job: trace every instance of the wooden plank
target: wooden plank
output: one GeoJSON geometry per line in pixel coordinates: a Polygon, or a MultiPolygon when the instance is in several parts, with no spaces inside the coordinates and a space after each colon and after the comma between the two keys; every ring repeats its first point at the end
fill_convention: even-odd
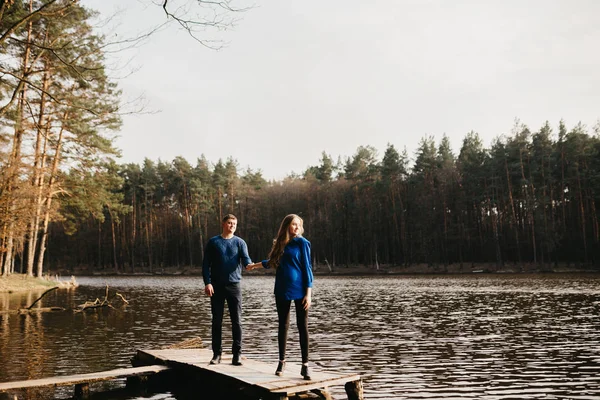
{"type": "Polygon", "coordinates": [[[264,390],[274,394],[280,394],[284,395],[312,390],[337,385],[342,385],[348,382],[358,381],[362,378],[357,374],[339,374],[321,371],[311,371],[312,380],[304,380],[300,373],[301,365],[287,363],[284,376],[280,377],[275,375],[276,363],[271,364],[244,358],[242,366],[231,366],[231,356],[224,356],[220,364],[210,365],[209,362],[212,357],[212,351],[205,349],[169,349],[167,350],[139,350],[140,358],[149,359],[154,359],[158,362],[177,368],[179,366],[198,368],[202,370],[215,372],[238,382],[264,390]]]}
{"type": "Polygon", "coordinates": [[[81,374],[66,376],[62,376],[20,381],[6,382],[0,383],[0,392],[11,390],[37,387],[56,386],[62,386],[73,385],[81,383],[89,383],[103,381],[120,378],[149,375],[164,371],[170,368],[162,365],[151,365],[142,367],[130,368],[124,368],[85,374],[81,374]]]}
{"type": "Polygon", "coordinates": [[[288,384],[282,385],[280,387],[269,389],[273,393],[294,393],[308,391],[331,386],[342,385],[348,382],[360,380],[360,375],[348,375],[337,378],[333,378],[326,380],[317,381],[313,378],[312,380],[301,380],[303,379],[296,380],[288,384]]]}

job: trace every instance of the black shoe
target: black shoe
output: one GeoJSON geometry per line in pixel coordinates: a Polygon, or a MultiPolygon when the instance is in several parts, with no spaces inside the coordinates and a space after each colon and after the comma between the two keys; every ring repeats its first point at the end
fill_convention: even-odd
{"type": "Polygon", "coordinates": [[[301,370],[301,375],[303,376],[304,380],[311,380],[311,378],[309,370],[307,365],[302,365],[301,370]]]}
{"type": "Polygon", "coordinates": [[[283,373],[285,369],[285,361],[279,361],[275,374],[278,376],[283,376],[283,373]]]}
{"type": "Polygon", "coordinates": [[[242,358],[241,360],[241,356],[238,352],[238,354],[234,354],[232,358],[232,365],[240,366],[243,365],[242,358]]]}
{"type": "Polygon", "coordinates": [[[212,359],[211,359],[209,364],[213,365],[218,364],[221,362],[221,354],[214,354],[212,359]]]}

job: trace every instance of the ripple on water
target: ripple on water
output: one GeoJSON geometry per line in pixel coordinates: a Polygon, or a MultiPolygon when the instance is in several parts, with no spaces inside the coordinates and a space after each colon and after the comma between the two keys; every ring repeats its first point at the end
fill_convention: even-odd
{"type": "MultiPolygon", "coordinates": [[[[600,399],[600,279],[599,275],[493,275],[472,276],[388,277],[316,277],[310,318],[311,359],[315,367],[362,374],[366,396],[370,399],[600,399]]],[[[124,295],[131,303],[124,311],[17,317],[11,316],[1,318],[0,349],[2,360],[14,367],[0,369],[0,381],[126,367],[136,348],[158,347],[199,335],[210,345],[210,305],[202,290],[201,277],[81,277],[78,290],[44,299],[46,304],[70,307],[103,296],[106,285],[124,295]]],[[[245,277],[243,282],[245,355],[277,365],[277,328],[272,277],[245,277]]],[[[287,357],[292,363],[301,360],[298,335],[292,311],[287,357]]],[[[229,320],[225,316],[224,347],[227,351],[231,345],[229,320]]],[[[331,389],[334,398],[346,398],[342,386],[331,389]]],[[[175,399],[171,392],[150,397],[156,399],[175,399]]],[[[23,300],[3,299],[2,304],[15,304],[23,300]]]]}

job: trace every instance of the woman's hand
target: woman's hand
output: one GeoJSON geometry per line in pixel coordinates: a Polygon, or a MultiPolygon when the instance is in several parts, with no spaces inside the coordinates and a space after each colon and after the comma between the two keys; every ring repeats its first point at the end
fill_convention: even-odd
{"type": "Polygon", "coordinates": [[[309,295],[308,293],[302,300],[302,303],[304,310],[308,310],[310,307],[312,302],[310,293],[309,295]]]}

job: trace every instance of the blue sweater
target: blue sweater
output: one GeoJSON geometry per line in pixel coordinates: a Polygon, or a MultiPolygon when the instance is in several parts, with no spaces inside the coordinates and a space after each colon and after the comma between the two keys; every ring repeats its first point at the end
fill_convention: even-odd
{"type": "MultiPolygon", "coordinates": [[[[311,245],[309,241],[303,237],[295,237],[285,246],[276,274],[274,293],[276,297],[283,298],[287,300],[298,300],[303,298],[306,294],[306,288],[312,288],[313,282],[313,276],[311,260],[311,245]]],[[[263,267],[268,268],[268,260],[262,260],[263,267]]]]}
{"type": "Polygon", "coordinates": [[[252,262],[248,254],[247,245],[244,240],[236,236],[229,239],[225,239],[219,235],[211,238],[206,245],[202,267],[204,284],[223,285],[229,283],[241,282],[241,268],[246,266],[252,262]]]}

